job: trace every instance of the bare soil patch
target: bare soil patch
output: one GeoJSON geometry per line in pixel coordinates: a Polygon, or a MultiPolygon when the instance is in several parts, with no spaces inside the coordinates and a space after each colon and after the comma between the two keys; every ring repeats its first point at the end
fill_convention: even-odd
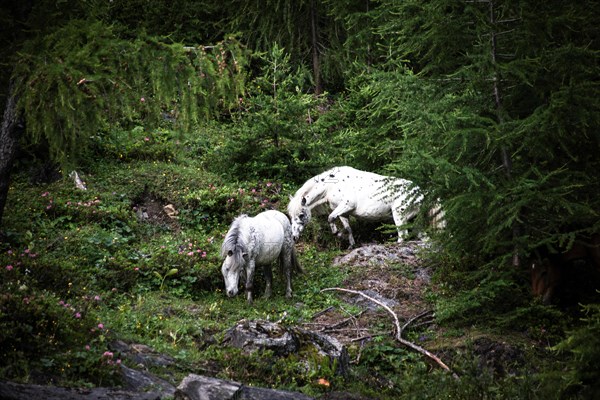
{"type": "MultiPolygon", "coordinates": [[[[431,306],[426,299],[426,293],[431,287],[431,270],[423,264],[423,259],[419,255],[428,245],[422,241],[411,241],[406,243],[374,244],[366,245],[350,251],[334,260],[332,268],[349,268],[351,273],[342,286],[344,288],[359,291],[373,298],[391,308],[403,324],[410,320],[415,324],[432,324],[431,306]]],[[[356,307],[326,309],[316,314],[311,321],[305,324],[307,328],[322,332],[334,337],[342,343],[347,344],[367,339],[377,335],[391,334],[394,327],[390,320],[390,315],[377,304],[361,296],[347,293],[340,293],[341,297],[350,305],[358,306],[359,312],[353,311],[356,307]]]]}

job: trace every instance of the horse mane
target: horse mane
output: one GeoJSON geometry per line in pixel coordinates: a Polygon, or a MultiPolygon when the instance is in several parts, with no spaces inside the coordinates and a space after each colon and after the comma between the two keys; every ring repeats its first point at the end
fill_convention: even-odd
{"type": "Polygon", "coordinates": [[[294,196],[290,198],[290,201],[287,207],[288,215],[291,217],[300,214],[305,206],[302,205],[302,200],[306,193],[307,193],[314,187],[317,182],[314,178],[307,180],[301,188],[297,190],[294,196]]]}
{"type": "Polygon", "coordinates": [[[242,214],[234,219],[229,230],[224,239],[221,249],[221,257],[225,258],[230,250],[233,254],[234,260],[237,265],[244,262],[242,254],[247,253],[247,245],[244,233],[241,226],[242,222],[249,217],[245,214],[242,214]]]}
{"type": "MultiPolygon", "coordinates": [[[[290,201],[287,208],[288,214],[291,217],[297,215],[306,210],[306,206],[302,204],[302,199],[318,185],[322,181],[322,177],[329,176],[332,172],[337,170],[340,167],[335,167],[326,171],[307,180],[296,192],[294,196],[290,198],[290,201]]],[[[310,203],[308,207],[310,210],[310,203]]]]}

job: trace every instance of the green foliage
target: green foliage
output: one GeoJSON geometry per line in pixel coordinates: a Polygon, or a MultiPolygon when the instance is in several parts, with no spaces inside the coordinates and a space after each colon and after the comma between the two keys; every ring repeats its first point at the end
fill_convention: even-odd
{"type": "Polygon", "coordinates": [[[384,1],[374,12],[379,23],[374,32],[391,52],[386,61],[353,78],[348,100],[341,108],[348,122],[340,136],[350,141],[349,154],[356,164],[371,170],[387,169],[391,174],[413,179],[431,199],[441,199],[447,218],[446,247],[465,254],[475,254],[487,261],[507,263],[517,251],[522,257],[541,243],[564,242],[565,236],[598,231],[598,193],[600,183],[597,174],[598,128],[598,86],[594,83],[598,62],[597,25],[589,17],[591,2],[586,2],[573,6],[558,2],[544,5],[544,18],[540,20],[540,10],[505,2],[457,4],[443,1],[409,2],[384,1]],[[566,68],[566,58],[586,57],[574,68],[566,68]],[[582,28],[575,33],[569,28],[574,24],[582,28]],[[536,37],[535,44],[526,38],[536,37]]]}
{"type": "Polygon", "coordinates": [[[3,266],[0,272],[2,276],[2,295],[0,299],[0,346],[4,362],[0,372],[4,378],[21,380],[31,375],[45,376],[49,380],[58,378],[79,382],[89,382],[99,385],[117,384],[121,381],[119,360],[106,350],[106,341],[108,333],[102,324],[97,323],[95,317],[95,308],[98,301],[89,297],[73,299],[76,303],[70,304],[47,291],[39,291],[22,283],[27,273],[23,265],[16,263],[3,266]]]}
{"type": "Polygon", "coordinates": [[[19,83],[20,106],[24,111],[29,139],[35,143],[48,143],[51,156],[62,161],[73,155],[80,155],[89,143],[89,138],[98,136],[109,126],[127,125],[139,120],[148,126],[157,126],[165,118],[172,119],[175,129],[187,130],[200,119],[229,108],[237,102],[237,95],[243,87],[244,54],[235,39],[228,39],[209,49],[202,47],[188,49],[179,44],[169,44],[158,38],[141,34],[134,40],[124,39],[118,27],[111,27],[99,21],[74,19],[48,35],[36,37],[27,42],[18,57],[14,75],[19,83]]]}
{"type": "Polygon", "coordinates": [[[527,296],[515,282],[515,278],[505,272],[489,271],[471,271],[460,273],[456,272],[452,275],[452,280],[448,280],[443,283],[444,297],[439,299],[436,316],[441,321],[461,326],[475,324],[479,321],[485,321],[485,324],[494,325],[506,313],[513,311],[517,306],[522,305],[527,296]],[[455,287],[453,280],[460,282],[461,287],[455,287]]]}
{"type": "Polygon", "coordinates": [[[252,82],[245,97],[241,99],[239,111],[233,115],[233,123],[225,136],[216,145],[216,150],[207,161],[207,166],[216,172],[224,173],[238,179],[254,179],[261,178],[297,180],[299,176],[308,176],[316,167],[323,163],[323,158],[326,153],[321,142],[321,132],[318,125],[319,107],[323,100],[302,90],[306,87],[305,74],[301,69],[294,69],[290,63],[289,56],[276,43],[270,52],[260,58],[261,72],[252,82]]]}
{"type": "Polygon", "coordinates": [[[554,347],[554,350],[569,356],[569,360],[567,369],[561,372],[561,378],[559,382],[560,390],[566,395],[572,396],[576,395],[580,398],[592,398],[599,393],[600,389],[598,378],[600,371],[599,355],[600,343],[600,304],[583,305],[584,316],[581,321],[582,325],[569,333],[565,340],[554,347]]]}

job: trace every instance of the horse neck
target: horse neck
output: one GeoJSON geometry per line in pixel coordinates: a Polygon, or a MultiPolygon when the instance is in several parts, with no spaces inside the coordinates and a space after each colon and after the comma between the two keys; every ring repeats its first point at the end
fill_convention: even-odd
{"type": "Polygon", "coordinates": [[[320,182],[315,180],[315,178],[311,178],[299,189],[291,200],[288,206],[288,215],[299,215],[305,208],[311,208],[314,203],[323,198],[326,194],[326,187],[320,182]],[[303,205],[302,202],[304,198],[307,198],[307,203],[303,205]]]}
{"type": "Polygon", "coordinates": [[[231,250],[235,253],[240,252],[248,252],[248,247],[250,242],[249,238],[250,226],[250,218],[244,215],[236,218],[232,226],[226,236],[221,251],[223,256],[226,251],[231,250]]]}

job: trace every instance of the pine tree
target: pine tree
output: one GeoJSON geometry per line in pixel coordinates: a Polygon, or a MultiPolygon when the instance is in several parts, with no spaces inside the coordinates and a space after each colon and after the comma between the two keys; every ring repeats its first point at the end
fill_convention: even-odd
{"type": "Polygon", "coordinates": [[[396,173],[410,175],[435,198],[441,198],[447,211],[452,248],[498,262],[515,263],[532,249],[544,243],[567,244],[577,236],[600,230],[598,190],[600,185],[598,176],[600,143],[598,66],[600,45],[597,20],[598,4],[587,1],[574,4],[552,1],[543,3],[496,1],[437,1],[383,1],[379,10],[382,23],[379,27],[380,43],[391,51],[389,61],[375,70],[362,90],[370,95],[369,106],[364,112],[364,121],[373,122],[382,116],[395,123],[402,135],[388,138],[382,148],[395,147],[402,156],[392,163],[396,173]]]}
{"type": "MultiPolygon", "coordinates": [[[[22,117],[26,125],[25,138],[29,143],[44,143],[48,145],[51,158],[61,163],[72,162],[88,144],[90,137],[103,134],[108,128],[138,120],[150,128],[159,123],[165,112],[175,116],[177,129],[188,130],[198,119],[216,115],[237,105],[239,93],[243,91],[246,54],[235,39],[228,37],[215,45],[206,46],[193,43],[189,46],[127,26],[105,22],[111,9],[106,2],[94,3],[87,6],[79,4],[40,2],[24,13],[20,22],[29,32],[19,44],[20,48],[10,59],[14,84],[8,99],[19,99],[14,108],[4,113],[13,116],[15,121],[22,117]]],[[[0,174],[3,182],[7,182],[14,153],[2,152],[0,156],[0,174]]],[[[11,128],[18,125],[4,120],[2,138],[20,139],[11,128]]],[[[6,190],[0,193],[0,206],[5,202],[6,190]]]]}

